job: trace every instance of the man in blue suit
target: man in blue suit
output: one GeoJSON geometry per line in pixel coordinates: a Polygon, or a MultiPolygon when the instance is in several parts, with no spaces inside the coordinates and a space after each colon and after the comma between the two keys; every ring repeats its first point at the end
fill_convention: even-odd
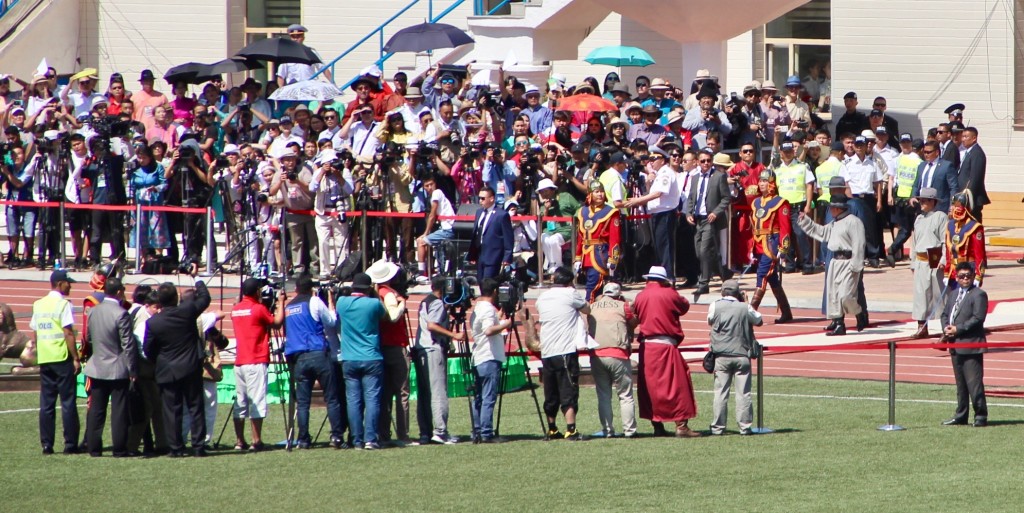
{"type": "Polygon", "coordinates": [[[494,278],[498,275],[502,267],[511,264],[513,251],[513,229],[510,217],[506,211],[496,205],[495,191],[488,186],[483,186],[479,192],[479,203],[481,207],[477,212],[475,218],[469,253],[470,261],[476,260],[477,266],[477,279],[494,278]]]}
{"type": "Polygon", "coordinates": [[[911,205],[917,205],[917,198],[920,194],[921,189],[930,187],[936,189],[938,199],[937,210],[949,213],[951,195],[959,191],[957,173],[952,164],[939,158],[939,143],[934,141],[925,142],[923,153],[924,161],[920,164],[917,175],[913,185],[912,197],[910,201],[911,205]]]}

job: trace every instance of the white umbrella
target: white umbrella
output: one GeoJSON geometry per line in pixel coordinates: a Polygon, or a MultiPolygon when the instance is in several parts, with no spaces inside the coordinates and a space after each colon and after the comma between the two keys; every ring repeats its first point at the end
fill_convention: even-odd
{"type": "Polygon", "coordinates": [[[269,99],[279,101],[311,101],[315,100],[320,101],[329,101],[343,94],[336,86],[327,82],[316,80],[306,80],[287,85],[279,88],[270,95],[269,99]]]}

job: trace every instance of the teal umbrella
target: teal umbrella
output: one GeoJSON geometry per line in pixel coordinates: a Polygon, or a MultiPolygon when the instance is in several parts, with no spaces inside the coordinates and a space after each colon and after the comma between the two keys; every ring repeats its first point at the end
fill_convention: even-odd
{"type": "Polygon", "coordinates": [[[598,48],[589,53],[584,60],[589,63],[594,64],[601,64],[619,67],[626,66],[645,67],[656,63],[654,60],[645,50],[639,48],[626,46],[608,46],[598,48]]]}

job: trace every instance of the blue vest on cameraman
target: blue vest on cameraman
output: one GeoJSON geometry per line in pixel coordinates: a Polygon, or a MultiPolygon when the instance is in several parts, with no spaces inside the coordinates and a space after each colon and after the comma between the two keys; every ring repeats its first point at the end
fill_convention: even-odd
{"type": "Polygon", "coordinates": [[[327,345],[324,328],[320,321],[312,316],[309,303],[311,296],[307,295],[296,296],[286,307],[285,316],[286,339],[285,346],[285,355],[290,355],[315,351],[325,351],[327,345]]]}

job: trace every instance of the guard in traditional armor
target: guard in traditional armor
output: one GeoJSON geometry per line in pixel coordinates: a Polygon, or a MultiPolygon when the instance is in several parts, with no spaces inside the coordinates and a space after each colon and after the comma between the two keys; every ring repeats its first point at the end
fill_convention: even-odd
{"type": "Polygon", "coordinates": [[[619,210],[607,204],[604,186],[599,181],[592,181],[589,186],[590,192],[587,198],[586,205],[582,207],[577,215],[578,232],[574,261],[574,272],[578,274],[583,269],[586,273],[586,299],[591,302],[595,296],[594,290],[600,291],[606,277],[613,274],[621,256],[620,242],[621,226],[619,210]]]}
{"type": "Polygon", "coordinates": [[[759,174],[757,187],[761,195],[751,202],[751,220],[754,242],[754,253],[757,264],[757,285],[750,303],[754,310],[758,308],[769,284],[776,299],[781,314],[774,323],[784,323],[792,321],[793,317],[789,302],[781,283],[781,278],[778,267],[781,256],[786,254],[790,247],[792,229],[790,219],[790,203],[778,195],[775,172],[766,169],[759,174]]]}
{"type": "Polygon", "coordinates": [[[946,249],[944,275],[947,279],[947,285],[952,288],[956,283],[955,273],[957,265],[962,262],[969,262],[974,264],[976,271],[976,281],[978,286],[982,285],[985,270],[987,263],[985,244],[984,229],[982,223],[976,220],[971,213],[973,198],[969,190],[965,189],[951,198],[951,205],[946,236],[946,249]]]}

